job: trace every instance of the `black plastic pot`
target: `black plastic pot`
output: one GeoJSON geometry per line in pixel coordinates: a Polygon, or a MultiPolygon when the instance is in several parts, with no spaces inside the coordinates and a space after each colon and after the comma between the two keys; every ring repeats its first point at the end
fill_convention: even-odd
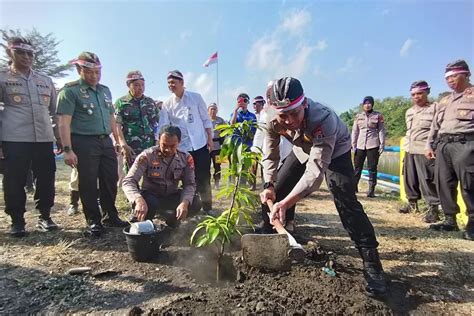
{"type": "Polygon", "coordinates": [[[157,256],[159,252],[159,244],[158,233],[156,230],[154,233],[144,234],[129,234],[130,226],[126,227],[123,231],[125,235],[129,253],[134,260],[139,262],[143,262],[153,258],[157,256]]]}

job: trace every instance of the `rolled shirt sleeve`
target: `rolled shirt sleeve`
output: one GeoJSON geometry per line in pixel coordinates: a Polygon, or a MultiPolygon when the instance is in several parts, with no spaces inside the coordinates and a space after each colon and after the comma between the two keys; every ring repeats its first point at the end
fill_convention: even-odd
{"type": "Polygon", "coordinates": [[[263,130],[264,137],[263,144],[263,156],[262,161],[264,180],[266,182],[275,182],[277,179],[277,169],[279,164],[280,158],[280,150],[279,146],[280,142],[280,135],[273,127],[272,122],[268,123],[269,127],[263,130]]]}
{"type": "Polygon", "coordinates": [[[138,198],[141,197],[139,186],[139,182],[142,177],[145,173],[148,167],[148,158],[146,152],[142,152],[135,160],[126,176],[123,180],[122,185],[122,189],[124,193],[128,200],[132,203],[138,198]]]}
{"type": "Polygon", "coordinates": [[[181,195],[181,201],[188,201],[190,205],[192,204],[194,197],[196,189],[195,174],[194,160],[190,154],[188,154],[186,160],[187,158],[187,163],[185,168],[184,169],[184,176],[182,180],[183,188],[181,195]]]}

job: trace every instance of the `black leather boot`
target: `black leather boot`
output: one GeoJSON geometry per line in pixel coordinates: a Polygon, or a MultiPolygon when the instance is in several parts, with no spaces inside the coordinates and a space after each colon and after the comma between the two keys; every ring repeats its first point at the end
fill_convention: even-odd
{"type": "Polygon", "coordinates": [[[50,210],[40,210],[40,214],[38,221],[37,227],[46,232],[49,231],[57,230],[58,228],[57,224],[51,219],[50,214],[50,210]]]}
{"type": "Polygon", "coordinates": [[[417,200],[409,200],[408,204],[404,206],[399,209],[399,212],[405,214],[418,212],[419,209],[418,208],[417,200]]]}
{"type": "Polygon", "coordinates": [[[370,180],[369,183],[369,188],[367,193],[367,197],[372,198],[376,197],[375,196],[375,190],[376,182],[370,180]]]}
{"type": "Polygon", "coordinates": [[[438,205],[429,205],[427,212],[424,217],[424,222],[429,223],[435,223],[440,219],[439,216],[439,212],[438,205]]]}
{"type": "Polygon", "coordinates": [[[378,252],[376,248],[359,248],[359,252],[363,260],[364,272],[364,276],[367,282],[366,290],[369,296],[382,296],[388,293],[388,286],[386,281],[385,276],[379,256],[378,252]]]}
{"type": "Polygon", "coordinates": [[[445,215],[445,218],[443,222],[438,223],[430,225],[430,229],[438,231],[459,231],[459,228],[456,221],[456,216],[454,215],[445,215]]]}
{"type": "Polygon", "coordinates": [[[464,239],[474,241],[474,222],[470,220],[468,220],[468,224],[467,224],[465,232],[463,233],[463,237],[464,239]]]}
{"type": "Polygon", "coordinates": [[[22,237],[26,236],[25,223],[23,216],[12,216],[11,218],[12,222],[10,230],[10,235],[14,237],[22,237]]]}

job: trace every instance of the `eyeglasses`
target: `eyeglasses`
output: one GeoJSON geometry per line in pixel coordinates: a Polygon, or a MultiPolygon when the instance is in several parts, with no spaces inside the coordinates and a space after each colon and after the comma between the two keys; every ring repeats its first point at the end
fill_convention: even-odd
{"type": "Polygon", "coordinates": [[[20,49],[15,49],[14,51],[16,54],[24,56],[27,55],[30,57],[33,57],[34,56],[34,52],[33,51],[29,51],[20,49]]]}

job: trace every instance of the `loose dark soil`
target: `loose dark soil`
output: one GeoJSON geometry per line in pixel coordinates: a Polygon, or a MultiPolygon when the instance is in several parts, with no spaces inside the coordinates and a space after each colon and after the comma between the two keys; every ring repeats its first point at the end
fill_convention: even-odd
{"type": "MultiPolygon", "coordinates": [[[[26,217],[29,234],[26,238],[16,239],[8,236],[9,220],[2,212],[0,219],[0,314],[47,313],[85,313],[142,314],[269,314],[370,314],[380,315],[429,314],[474,315],[474,243],[460,239],[460,233],[437,233],[429,231],[421,221],[421,214],[400,215],[397,211],[399,204],[395,197],[379,192],[377,199],[360,198],[377,231],[382,261],[390,281],[390,294],[384,299],[370,298],[365,294],[361,260],[341,224],[334,206],[327,191],[323,190],[311,196],[298,206],[296,239],[310,252],[305,262],[293,264],[291,271],[278,273],[259,270],[245,266],[240,260],[239,243],[237,239],[229,248],[229,254],[224,260],[223,282],[215,283],[215,249],[196,249],[189,246],[189,234],[195,226],[197,219],[190,220],[175,231],[166,230],[161,234],[164,241],[158,256],[148,262],[140,263],[133,261],[128,253],[124,235],[120,229],[108,229],[107,234],[100,239],[83,236],[85,221],[83,215],[68,216],[64,213],[68,202],[67,182],[68,170],[59,161],[57,196],[53,217],[63,229],[52,233],[41,233],[35,227],[37,215],[31,202],[26,217]],[[91,273],[70,275],[66,272],[73,267],[92,267],[91,273]],[[321,269],[330,262],[337,276],[330,276],[321,269]]],[[[118,203],[125,219],[127,204],[121,194],[118,203]]],[[[223,201],[216,201],[216,209],[221,210],[226,206],[223,201]]]]}

